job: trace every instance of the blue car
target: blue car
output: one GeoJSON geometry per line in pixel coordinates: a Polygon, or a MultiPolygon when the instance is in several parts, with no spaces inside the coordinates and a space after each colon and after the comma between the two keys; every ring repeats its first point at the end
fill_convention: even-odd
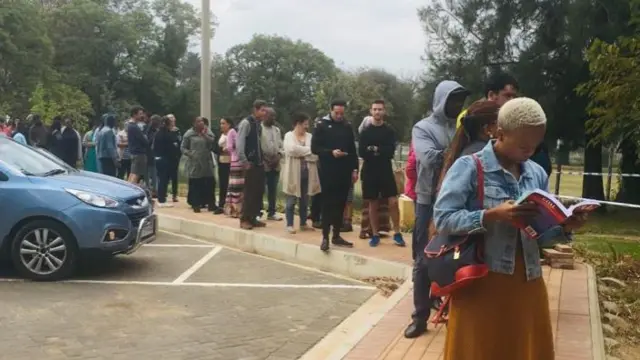
{"type": "Polygon", "coordinates": [[[154,241],[157,231],[157,220],[153,210],[153,204],[147,193],[140,187],[112,177],[74,169],[46,151],[19,144],[11,139],[0,136],[0,253],[10,260],[18,272],[25,278],[41,281],[59,280],[72,275],[80,259],[87,256],[104,255],[131,254],[144,244],[154,241]]]}

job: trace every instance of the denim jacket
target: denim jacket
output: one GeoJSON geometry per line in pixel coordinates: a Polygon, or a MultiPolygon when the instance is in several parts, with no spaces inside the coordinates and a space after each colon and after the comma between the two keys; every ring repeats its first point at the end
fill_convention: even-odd
{"type": "Polygon", "coordinates": [[[537,240],[533,240],[509,223],[499,222],[484,224],[483,219],[485,209],[493,208],[508,200],[516,200],[524,193],[533,189],[548,190],[548,176],[542,167],[530,160],[522,163],[522,172],[519,180],[502,168],[495,155],[492,141],[476,154],[481,161],[484,171],[484,209],[478,209],[476,192],[477,184],[476,164],[471,155],[464,156],[456,160],[446,175],[434,207],[434,221],[438,232],[452,234],[467,234],[481,231],[486,233],[485,240],[485,261],[490,271],[506,274],[514,274],[517,241],[521,241],[525,263],[527,279],[531,280],[541,277],[542,273],[539,248],[548,246],[556,242],[569,241],[560,226],[552,228],[540,236],[537,240]]]}

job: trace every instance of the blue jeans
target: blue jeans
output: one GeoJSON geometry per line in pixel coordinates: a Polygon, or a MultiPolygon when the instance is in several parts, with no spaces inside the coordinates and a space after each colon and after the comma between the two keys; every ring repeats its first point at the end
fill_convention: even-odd
{"type": "MultiPolygon", "coordinates": [[[[301,197],[299,198],[299,208],[300,226],[305,225],[307,220],[308,206],[308,202],[309,198],[308,193],[308,178],[301,178],[301,197]]],[[[288,227],[294,227],[294,211],[296,203],[298,199],[295,195],[286,195],[286,205],[285,209],[286,225],[288,227]]]]}
{"type": "Polygon", "coordinates": [[[433,215],[433,204],[421,204],[415,203],[415,222],[412,237],[412,254],[414,259],[413,276],[414,285],[413,294],[415,312],[411,315],[414,321],[425,322],[428,320],[432,306],[432,300],[430,297],[430,286],[431,282],[428,275],[425,261],[424,250],[428,241],[428,232],[429,224],[433,215]]]}

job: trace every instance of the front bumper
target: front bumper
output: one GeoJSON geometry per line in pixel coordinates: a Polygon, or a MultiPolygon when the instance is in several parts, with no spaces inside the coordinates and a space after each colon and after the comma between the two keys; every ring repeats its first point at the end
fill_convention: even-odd
{"type": "Polygon", "coordinates": [[[131,254],[138,250],[142,245],[150,243],[156,240],[158,225],[157,221],[157,217],[154,213],[149,215],[140,220],[135,233],[127,248],[113,252],[114,255],[121,254],[131,254]]]}

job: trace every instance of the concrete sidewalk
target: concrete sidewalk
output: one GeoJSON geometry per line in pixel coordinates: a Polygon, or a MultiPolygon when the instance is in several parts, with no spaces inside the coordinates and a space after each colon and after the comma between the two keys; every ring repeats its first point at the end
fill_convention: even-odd
{"type": "MultiPolygon", "coordinates": [[[[556,345],[556,360],[604,360],[604,346],[603,342],[594,272],[587,265],[577,264],[575,270],[562,270],[545,267],[544,274],[549,293],[549,298],[556,345]]],[[[447,327],[430,328],[430,332],[426,335],[414,340],[405,339],[402,334],[405,327],[409,323],[412,310],[412,292],[408,291],[375,323],[358,332],[364,334],[358,341],[351,340],[348,351],[336,352],[330,356],[325,356],[320,360],[341,359],[363,360],[368,359],[381,359],[434,360],[441,359],[447,327]]],[[[345,239],[354,243],[354,249],[339,249],[339,251],[409,266],[412,262],[410,247],[401,248],[394,245],[390,238],[385,238],[377,248],[369,247],[368,242],[358,238],[358,231],[342,234],[345,239]]],[[[184,198],[175,207],[158,209],[157,213],[199,223],[204,222],[221,227],[221,232],[237,229],[238,234],[245,231],[239,229],[239,221],[222,215],[214,215],[208,212],[194,213],[186,206],[184,198]]],[[[289,242],[293,241],[302,244],[319,248],[321,236],[319,231],[288,234],[283,221],[269,221],[266,228],[250,230],[256,233],[289,242]]],[[[345,344],[335,344],[336,348],[345,346],[345,344]]],[[[405,270],[405,279],[411,281],[405,270]]],[[[410,238],[408,234],[405,239],[410,244],[410,238]]],[[[348,336],[341,336],[346,343],[348,336]]]]}

